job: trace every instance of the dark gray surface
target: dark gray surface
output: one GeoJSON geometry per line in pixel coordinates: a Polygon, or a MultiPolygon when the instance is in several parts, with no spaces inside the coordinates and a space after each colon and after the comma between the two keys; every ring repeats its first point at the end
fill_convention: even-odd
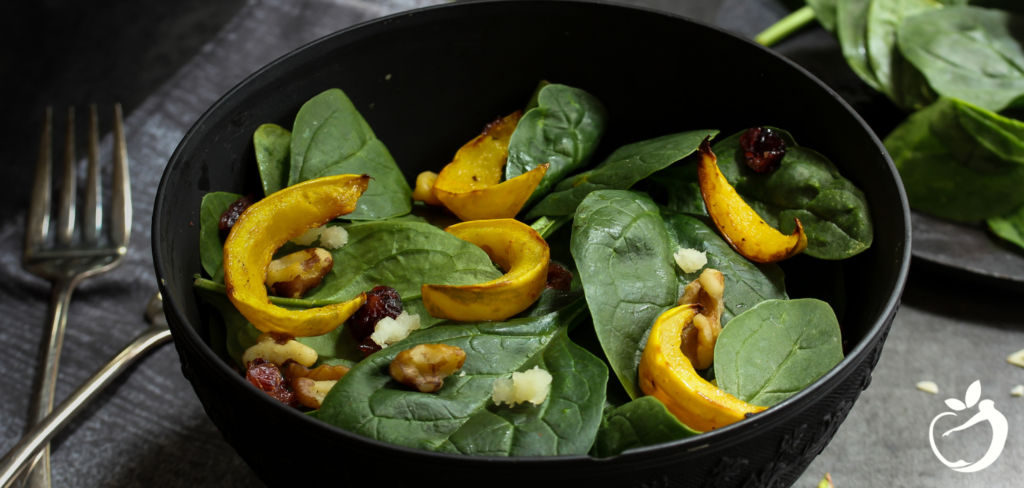
{"type": "MultiPolygon", "coordinates": [[[[195,0],[176,2],[108,0],[84,4],[67,1],[32,4],[5,33],[36,48],[7,51],[0,60],[6,92],[20,94],[3,102],[9,115],[2,123],[12,137],[0,215],[0,342],[11,352],[0,367],[0,452],[9,449],[22,435],[49,292],[48,284],[21,270],[21,242],[35,147],[43,103],[125,102],[135,213],[131,253],[120,269],[84,283],[73,298],[58,391],[62,399],[145,325],[142,316],[145,301],[155,289],[149,243],[149,225],[154,191],[166,160],[188,127],[213,101],[248,74],[295,47],[353,23],[428,2],[424,0],[274,0],[214,2],[195,0]]],[[[1024,320],[1019,296],[925,274],[916,269],[870,388],[866,391],[831,444],[796,486],[814,486],[825,471],[831,471],[838,486],[1020,486],[1024,468],[1024,399],[1010,398],[1008,389],[1024,382],[1024,370],[1005,363],[1006,355],[1024,347],[1024,320]],[[931,454],[926,434],[931,418],[945,410],[942,399],[962,396],[969,383],[980,378],[984,392],[1007,417],[1011,430],[1006,449],[995,465],[977,474],[958,474],[944,467],[931,454]],[[938,383],[942,391],[935,397],[914,389],[915,382],[927,379],[938,383]]],[[[130,376],[121,380],[56,440],[53,458],[55,486],[259,486],[259,482],[212,426],[181,373],[175,351],[167,346],[141,362],[130,376]]],[[[838,91],[883,135],[900,117],[888,101],[871,91],[849,71],[832,37],[814,25],[781,43],[775,49],[801,64],[838,91]]],[[[773,0],[634,0],[627,3],[688,15],[751,37],[784,15],[793,5],[773,0]]],[[[982,427],[941,444],[947,456],[976,460],[989,439],[982,427]]],[[[700,59],[680,58],[679,62],[698,63],[700,59]]]]}

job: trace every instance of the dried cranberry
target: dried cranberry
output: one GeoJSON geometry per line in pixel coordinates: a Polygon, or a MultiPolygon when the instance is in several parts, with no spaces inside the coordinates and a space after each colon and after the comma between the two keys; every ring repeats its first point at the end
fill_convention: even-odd
{"type": "Polygon", "coordinates": [[[372,338],[368,337],[358,344],[357,349],[363,353],[365,358],[367,357],[378,351],[379,351],[383,348],[378,344],[372,339],[372,338]]]}
{"type": "Polygon", "coordinates": [[[776,132],[769,128],[759,127],[754,127],[743,133],[740,138],[740,145],[744,153],[746,165],[757,172],[767,172],[776,168],[780,163],[786,152],[786,143],[776,132]]]}
{"type": "Polygon", "coordinates": [[[242,213],[255,202],[254,195],[250,194],[233,202],[222,215],[219,222],[219,230],[222,235],[227,235],[242,213]]]}
{"type": "Polygon", "coordinates": [[[546,288],[550,288],[561,291],[569,291],[573,276],[569,270],[554,262],[550,262],[548,268],[546,288]]]}
{"type": "Polygon", "coordinates": [[[356,340],[361,342],[374,332],[375,324],[386,317],[397,318],[403,310],[401,298],[397,291],[393,288],[385,286],[376,286],[371,291],[366,293],[366,301],[349,319],[349,329],[356,340]]]}
{"type": "Polygon", "coordinates": [[[246,379],[255,386],[277,400],[289,406],[296,407],[299,405],[298,399],[292,391],[286,388],[284,377],[278,367],[262,358],[257,358],[247,365],[246,379]]]}

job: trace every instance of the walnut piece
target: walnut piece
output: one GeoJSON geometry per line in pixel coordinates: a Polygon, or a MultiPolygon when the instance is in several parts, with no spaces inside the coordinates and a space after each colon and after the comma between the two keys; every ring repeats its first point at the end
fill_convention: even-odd
{"type": "Polygon", "coordinates": [[[724,275],[718,270],[708,268],[703,271],[699,277],[684,288],[684,293],[677,304],[700,304],[703,310],[694,317],[693,322],[683,330],[682,351],[690,360],[695,369],[704,369],[712,365],[714,354],[714,347],[721,329],[721,316],[724,310],[724,275]]]}
{"type": "Polygon", "coordinates": [[[319,409],[325,397],[338,381],[335,380],[316,381],[310,378],[304,377],[298,377],[291,380],[291,386],[299,403],[304,406],[315,409],[319,409]]]}
{"type": "Polygon", "coordinates": [[[268,268],[266,283],[273,295],[290,298],[300,298],[309,290],[316,287],[333,267],[333,258],[327,250],[320,248],[313,248],[293,253],[271,262],[268,268]]]}
{"type": "Polygon", "coordinates": [[[459,370],[465,362],[466,354],[461,348],[442,344],[421,344],[398,354],[390,365],[390,374],[397,381],[425,393],[434,392],[441,388],[443,384],[443,379],[459,370]]]}
{"type": "Polygon", "coordinates": [[[345,376],[350,369],[348,366],[340,365],[331,365],[325,364],[313,369],[309,369],[302,365],[295,362],[288,362],[286,365],[285,373],[288,378],[292,380],[296,378],[303,377],[318,381],[338,380],[345,376]]]}
{"type": "Polygon", "coordinates": [[[318,356],[315,350],[290,338],[283,340],[281,336],[264,333],[257,338],[257,344],[247,349],[243,355],[243,362],[247,364],[256,359],[260,358],[279,366],[290,360],[307,367],[313,365],[316,361],[318,356]]]}

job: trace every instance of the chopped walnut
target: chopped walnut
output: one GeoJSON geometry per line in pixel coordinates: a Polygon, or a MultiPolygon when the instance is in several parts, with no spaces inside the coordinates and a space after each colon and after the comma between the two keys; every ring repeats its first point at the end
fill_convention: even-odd
{"type": "Polygon", "coordinates": [[[692,304],[699,304],[703,310],[694,316],[693,322],[683,330],[682,343],[682,351],[690,360],[695,369],[704,369],[711,366],[714,356],[714,347],[721,329],[721,316],[724,310],[724,277],[722,273],[710,268],[706,268],[699,277],[684,288],[684,293],[678,303],[679,305],[692,304]]]}
{"type": "Polygon", "coordinates": [[[257,338],[257,344],[247,349],[243,354],[243,362],[248,364],[259,357],[276,365],[282,365],[291,360],[304,366],[310,366],[316,362],[318,356],[315,350],[290,338],[283,337],[279,335],[264,333],[257,338]]]}
{"type": "Polygon", "coordinates": [[[302,405],[314,409],[319,409],[321,406],[325,397],[338,381],[335,380],[316,381],[310,378],[304,377],[299,377],[292,380],[291,385],[298,402],[302,405]]]}
{"type": "Polygon", "coordinates": [[[309,290],[319,285],[323,278],[333,269],[333,258],[329,252],[321,248],[314,248],[296,252],[272,261],[268,268],[266,283],[271,293],[277,296],[291,298],[300,298],[309,290]]]}
{"type": "Polygon", "coordinates": [[[293,361],[289,361],[286,365],[285,374],[291,380],[302,377],[311,379],[315,381],[323,381],[338,380],[345,376],[350,369],[348,366],[340,365],[332,365],[324,364],[314,369],[310,369],[293,361]]]}
{"type": "Polygon", "coordinates": [[[466,354],[461,348],[442,344],[421,344],[398,354],[390,365],[390,374],[397,381],[425,393],[434,392],[440,389],[443,384],[443,379],[459,370],[465,362],[466,354]]]}

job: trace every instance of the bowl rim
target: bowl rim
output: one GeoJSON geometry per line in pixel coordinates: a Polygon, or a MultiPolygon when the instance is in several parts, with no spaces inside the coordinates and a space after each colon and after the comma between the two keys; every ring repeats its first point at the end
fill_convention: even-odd
{"type": "MultiPolygon", "coordinates": [[[[819,391],[831,389],[851,374],[877,344],[882,341],[898,308],[907,279],[912,256],[910,208],[902,181],[889,154],[880,139],[857,112],[831,88],[804,68],[778,53],[751,40],[716,26],[680,15],[640,6],[627,5],[605,0],[468,0],[413,9],[365,21],[331,33],[289,51],[243,79],[223,95],[200,116],[179,142],[165,167],[155,197],[151,233],[154,266],[159,288],[165,298],[165,311],[173,315],[172,323],[189,324],[178,329],[172,326],[174,339],[190,343],[200,351],[204,361],[239,385],[245,386],[249,383],[218,357],[185,316],[173,293],[167,290],[165,268],[158,229],[163,227],[164,197],[172,168],[191,139],[218,109],[253,80],[285,63],[291,58],[322,43],[389,23],[399,18],[429,14],[450,9],[465,9],[484,4],[558,4],[618,8],[666,17],[730,36],[766,53],[809,79],[839,103],[867,133],[871,140],[879,150],[896,185],[904,229],[901,261],[892,292],[878,316],[863,337],[838,365],[801,391],[752,418],[700,435],[654,445],[631,448],[616,456],[598,459],[587,454],[544,456],[475,456],[434,452],[397,445],[363,436],[310,417],[250,388],[252,396],[295,418],[311,427],[320,428],[353,441],[371,444],[377,448],[399,451],[409,455],[431,457],[448,462],[479,464],[535,462],[562,464],[582,463],[587,466],[594,462],[606,463],[615,460],[630,462],[642,460],[656,462],[659,457],[673,457],[713,447],[720,449],[742,440],[738,434],[755,429],[766,429],[786,421],[788,412],[804,409],[813,401],[819,391]]],[[[609,381],[615,381],[614,375],[609,375],[609,381]]]]}

